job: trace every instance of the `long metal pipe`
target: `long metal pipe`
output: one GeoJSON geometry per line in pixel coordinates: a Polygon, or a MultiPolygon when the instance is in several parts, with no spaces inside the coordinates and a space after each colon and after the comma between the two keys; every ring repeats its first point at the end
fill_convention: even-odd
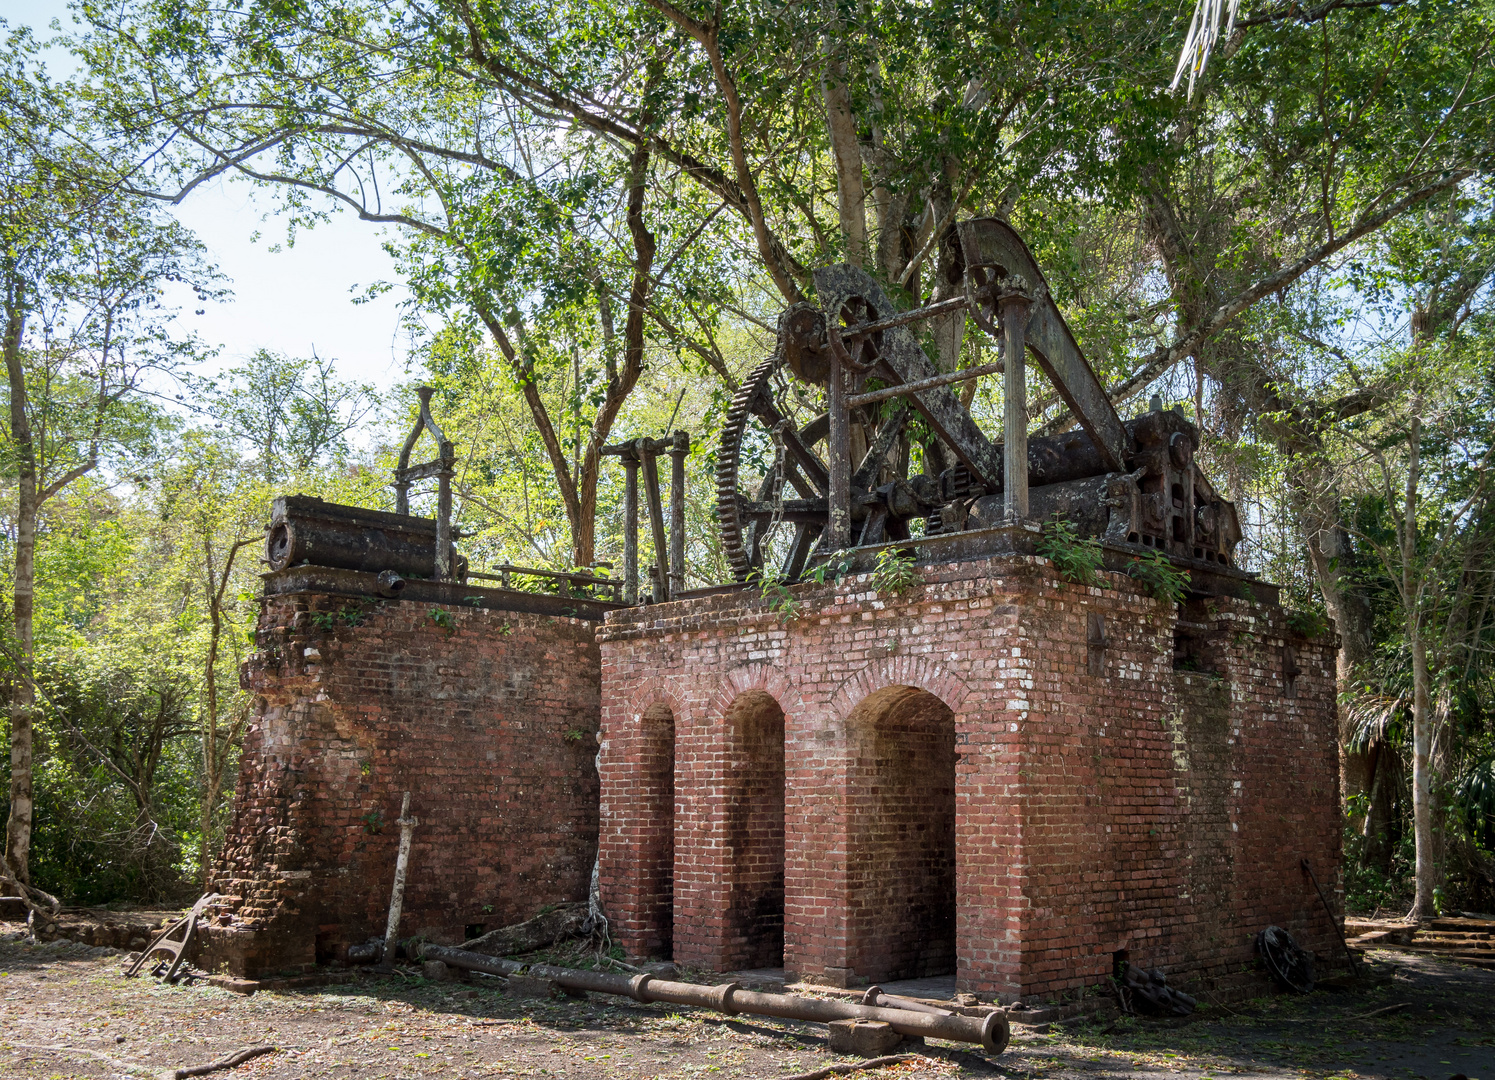
{"type": "Polygon", "coordinates": [[[648,974],[631,976],[540,965],[525,965],[464,950],[428,944],[420,952],[424,960],[439,960],[451,966],[505,976],[522,973],[571,989],[627,996],[641,1002],[662,1002],[708,1008],[732,1015],[743,1013],[824,1023],[845,1019],[862,1019],[885,1022],[902,1035],[930,1037],[977,1044],[994,1053],[1003,1052],[1011,1035],[1008,1021],[1004,1013],[995,1010],[983,1018],[931,1013],[796,996],[743,990],[736,982],[713,986],[665,981],[648,974]]]}
{"type": "Polygon", "coordinates": [[[895,397],[918,393],[924,390],[968,380],[1004,371],[1004,363],[997,362],[951,373],[935,376],[910,383],[897,385],[874,391],[848,396],[845,401],[846,407],[853,408],[882,401],[895,397]]]}

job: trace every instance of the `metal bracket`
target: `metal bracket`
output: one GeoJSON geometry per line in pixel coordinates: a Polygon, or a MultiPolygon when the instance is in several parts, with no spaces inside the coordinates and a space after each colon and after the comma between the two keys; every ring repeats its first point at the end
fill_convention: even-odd
{"type": "MultiPolygon", "coordinates": [[[[125,970],[123,974],[127,978],[136,976],[143,965],[156,953],[162,954],[171,961],[162,977],[164,982],[174,984],[179,976],[179,970],[186,961],[186,953],[194,937],[197,925],[208,905],[223,898],[220,893],[210,893],[200,898],[187,915],[160,932],[141,954],[125,970]],[[184,931],[180,940],[173,940],[171,936],[179,930],[184,931]]],[[[159,967],[167,964],[164,959],[159,967]]]]}
{"type": "Polygon", "coordinates": [[[434,580],[446,581],[452,579],[451,480],[454,476],[455,450],[431,415],[429,406],[434,389],[428,385],[417,389],[420,405],[418,418],[402,447],[392,485],[396,493],[396,514],[409,515],[409,491],[413,481],[434,478],[438,480],[438,500],[434,568],[434,580]],[[430,431],[438,446],[438,457],[433,461],[414,466],[409,465],[411,454],[423,431],[430,431]]]}

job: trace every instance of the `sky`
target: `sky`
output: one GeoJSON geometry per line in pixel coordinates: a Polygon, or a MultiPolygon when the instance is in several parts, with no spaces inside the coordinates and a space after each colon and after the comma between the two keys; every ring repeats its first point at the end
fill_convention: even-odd
{"type": "MultiPolygon", "coordinates": [[[[171,212],[203,242],[212,260],[228,278],[233,295],[225,301],[208,304],[199,317],[189,292],[180,302],[182,327],[221,350],[215,367],[231,367],[260,348],[294,356],[317,355],[335,360],[339,377],[387,390],[406,377],[407,340],[399,325],[403,288],[395,287],[369,303],[353,303],[366,286],[378,282],[400,282],[393,261],[381,248],[382,228],[361,222],[350,212],[339,212],[330,222],[299,234],[293,247],[285,246],[285,228],[271,216],[273,197],[240,180],[202,186],[171,212]]],[[[71,18],[65,0],[0,0],[0,15],[13,26],[29,25],[42,40],[51,36],[47,26],[55,17],[67,28],[71,18]]],[[[48,71],[56,79],[76,71],[76,61],[63,50],[47,53],[48,71]]]]}

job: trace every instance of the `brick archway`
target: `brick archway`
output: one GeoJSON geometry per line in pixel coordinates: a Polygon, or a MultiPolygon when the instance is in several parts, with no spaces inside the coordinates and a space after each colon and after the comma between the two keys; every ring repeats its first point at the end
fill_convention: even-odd
{"type": "Polygon", "coordinates": [[[840,721],[845,719],[862,702],[880,690],[897,686],[909,686],[929,693],[940,699],[953,713],[959,716],[962,706],[970,691],[963,679],[949,668],[922,656],[891,656],[869,663],[860,671],[843,682],[834,693],[828,708],[829,715],[840,721]]]}
{"type": "Polygon", "coordinates": [[[846,887],[847,968],[852,975],[874,982],[952,974],[956,968],[957,883],[956,878],[956,715],[950,706],[935,693],[901,681],[873,690],[844,715],[847,796],[846,887]]]}
{"type": "Polygon", "coordinates": [[[729,708],[741,695],[753,691],[760,691],[775,699],[787,718],[802,714],[803,710],[800,694],[780,667],[762,662],[754,662],[730,669],[721,678],[700,718],[702,723],[712,725],[724,722],[729,708]]]}

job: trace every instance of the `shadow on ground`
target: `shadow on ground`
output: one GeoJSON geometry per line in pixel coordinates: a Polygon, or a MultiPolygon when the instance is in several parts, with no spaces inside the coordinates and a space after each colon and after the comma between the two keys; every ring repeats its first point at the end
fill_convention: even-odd
{"type": "MultiPolygon", "coordinates": [[[[242,1047],[268,1042],[280,1048],[224,1077],[420,1080],[500,1077],[775,1078],[854,1060],[831,1052],[818,1025],[721,1014],[596,995],[585,1001],[526,999],[504,992],[495,979],[455,985],[410,978],[365,979],[355,984],[244,997],[201,984],[173,988],[118,976],[123,957],[72,956],[12,943],[0,945],[0,1073],[7,1078],[110,1078],[203,1064],[242,1047]]],[[[1346,991],[1266,998],[1227,1010],[1213,1005],[1187,1022],[1129,1019],[1015,1028],[1012,1046],[1000,1057],[950,1043],[907,1048],[921,1057],[875,1077],[1132,1078],[1349,1078],[1495,1080],[1495,974],[1417,956],[1373,953],[1362,986],[1346,991]]]]}

